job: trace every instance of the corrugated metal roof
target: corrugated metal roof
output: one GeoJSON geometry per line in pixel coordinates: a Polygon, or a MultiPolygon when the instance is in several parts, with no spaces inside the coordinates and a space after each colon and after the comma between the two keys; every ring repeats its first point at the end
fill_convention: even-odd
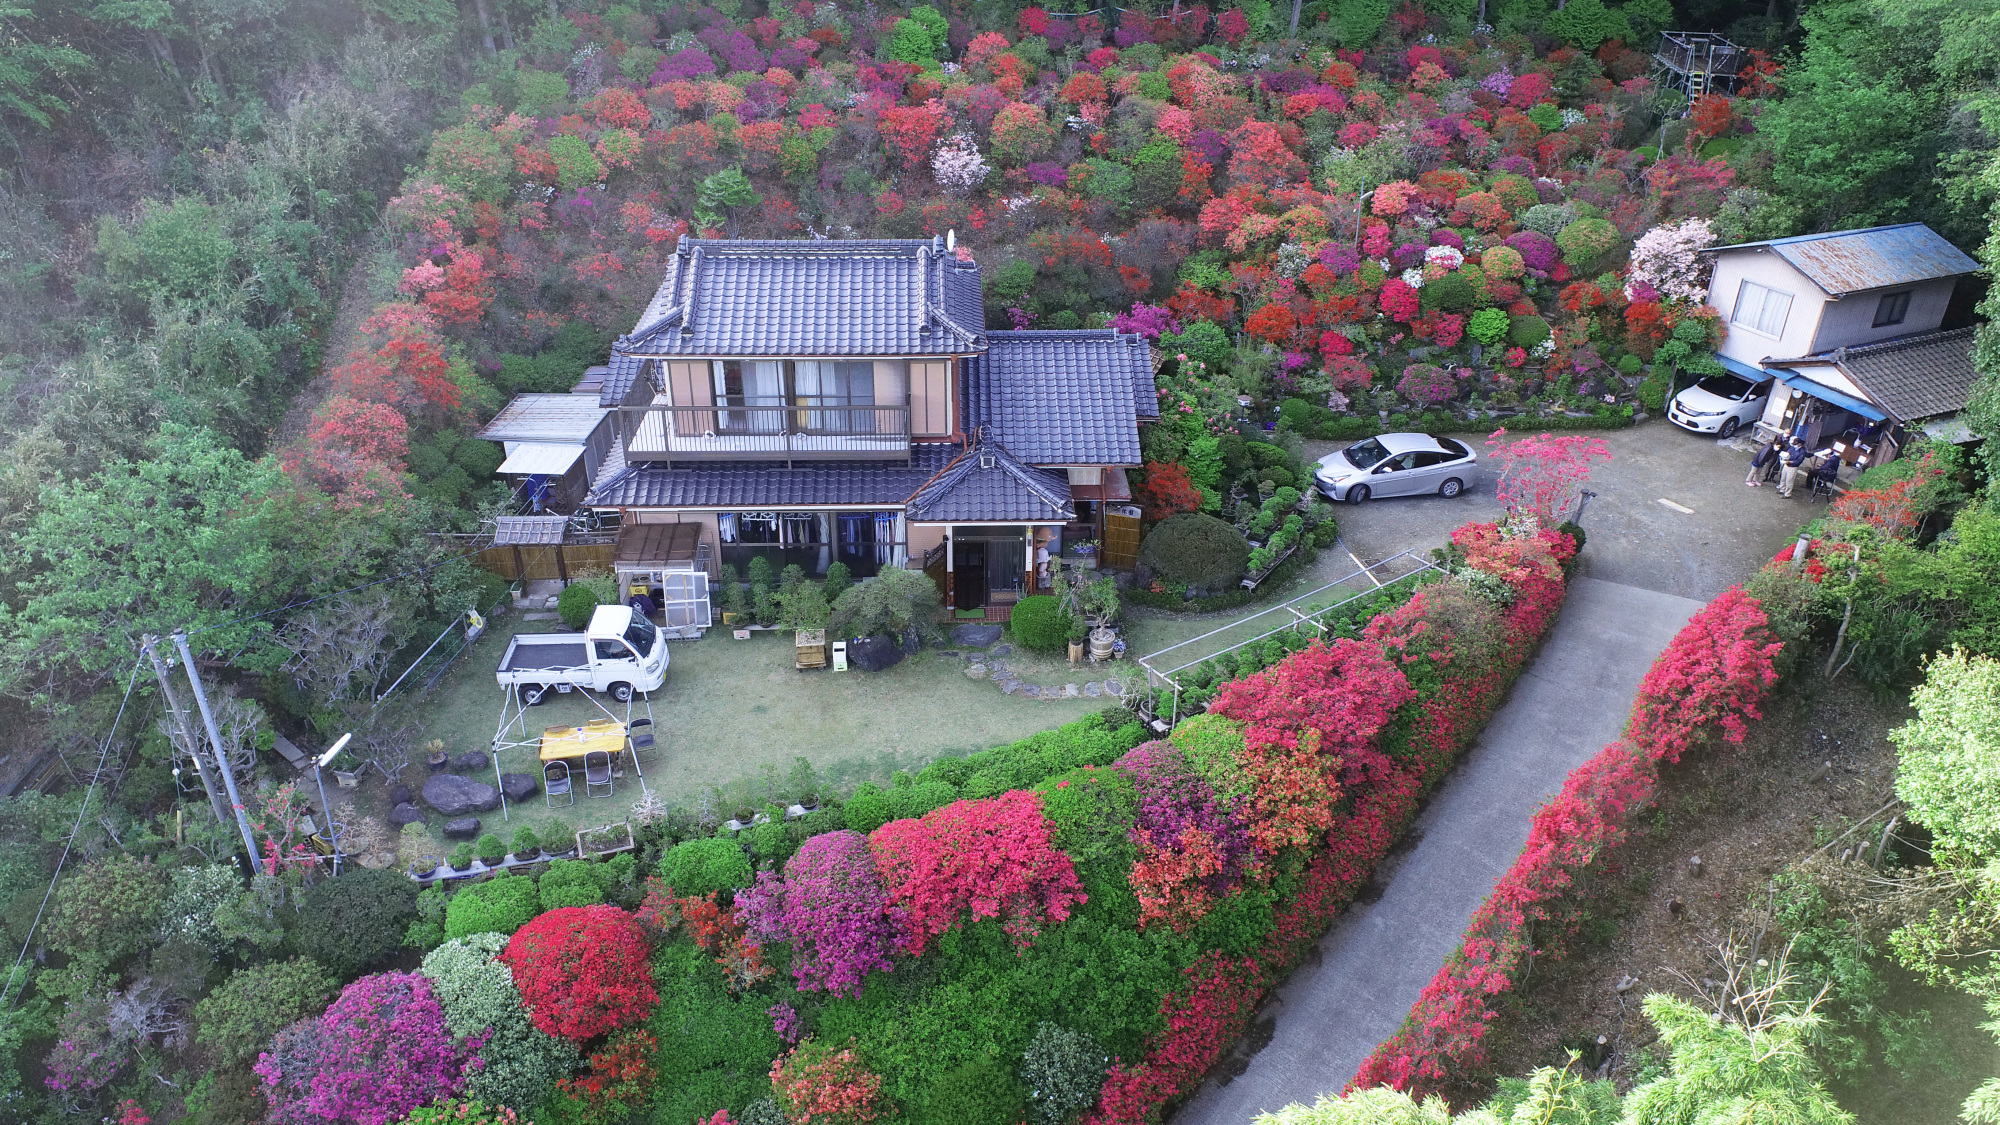
{"type": "Polygon", "coordinates": [[[977,263],[945,250],[944,240],[701,240],[682,238],[665,279],[631,333],[618,341],[615,352],[644,355],[728,357],[897,356],[971,354],[985,347],[980,275],[977,263]]]}
{"type": "Polygon", "coordinates": [[[560,515],[545,516],[498,516],[493,542],[495,546],[518,545],[557,545],[562,543],[568,518],[560,515]]]}
{"type": "Polygon", "coordinates": [[[1072,331],[997,331],[989,334],[989,351],[966,362],[967,428],[979,429],[1026,463],[1042,465],[1139,465],[1138,422],[1147,404],[1158,415],[1149,350],[1141,337],[1105,330],[1072,331]]]}
{"type": "Polygon", "coordinates": [[[1910,223],[1887,226],[1795,236],[1788,238],[1710,248],[1704,254],[1768,247],[1831,296],[1968,274],[1979,270],[1978,263],[1923,223],[1910,223]]]}
{"type": "Polygon", "coordinates": [[[518,394],[475,436],[486,440],[581,443],[586,441],[608,412],[587,395],[548,393],[518,394]]]}
{"type": "Polygon", "coordinates": [[[503,475],[531,475],[536,474],[559,475],[566,473],[584,453],[584,445],[571,443],[522,442],[518,444],[494,472],[503,475]]]}

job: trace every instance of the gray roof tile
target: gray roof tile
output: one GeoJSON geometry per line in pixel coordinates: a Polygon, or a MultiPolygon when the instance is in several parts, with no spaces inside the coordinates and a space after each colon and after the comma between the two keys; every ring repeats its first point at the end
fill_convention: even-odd
{"type": "Polygon", "coordinates": [[[1026,463],[1044,465],[1139,465],[1138,419],[1158,416],[1150,352],[1142,337],[1105,330],[1077,331],[1000,331],[989,333],[989,351],[967,362],[966,393],[969,427],[981,430],[1026,463]]]}
{"type": "Polygon", "coordinates": [[[925,522],[1065,522],[1075,518],[1066,474],[1032,467],[989,440],[966,451],[910,499],[908,518],[925,522]]]}
{"type": "Polygon", "coordinates": [[[1845,348],[1821,357],[1833,363],[1900,421],[1913,422],[1964,409],[1977,376],[1970,356],[1975,329],[1967,328],[1921,334],[1887,342],[1845,348]]]}
{"type": "Polygon", "coordinates": [[[943,240],[700,240],[683,238],[663,283],[631,334],[619,340],[616,353],[669,356],[874,356],[971,354],[983,347],[983,308],[978,264],[946,251],[943,240]]]}
{"type": "Polygon", "coordinates": [[[721,462],[673,468],[643,463],[629,465],[621,472],[610,474],[586,500],[592,506],[742,509],[838,505],[877,507],[900,505],[947,466],[958,447],[939,444],[917,444],[910,461],[801,462],[789,469],[781,462],[721,462]]]}
{"type": "Polygon", "coordinates": [[[562,393],[524,393],[516,395],[475,437],[492,441],[524,441],[580,443],[588,440],[608,412],[587,396],[562,393]]]}

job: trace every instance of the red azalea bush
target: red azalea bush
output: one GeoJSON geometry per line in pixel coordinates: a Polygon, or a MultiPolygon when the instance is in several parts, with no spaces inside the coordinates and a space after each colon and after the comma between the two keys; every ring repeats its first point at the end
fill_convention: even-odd
{"type": "Polygon", "coordinates": [[[1632,718],[1632,738],[1654,758],[1676,763],[1684,752],[1715,735],[1739,745],[1747,733],[1746,719],[1761,718],[1757,703],[1778,677],[1774,658],[1781,649],[1758,602],[1739,586],[1730,588],[1698,612],[1655,661],[1642,682],[1632,718]]]}
{"type": "Polygon", "coordinates": [[[882,1078],[865,1068],[852,1044],[835,1052],[811,1040],[774,1061],[770,1073],[774,1098],[788,1120],[798,1125],[858,1125],[877,1120],[889,1112],[881,1096],[882,1078]]]}
{"type": "Polygon", "coordinates": [[[516,932],[498,958],[509,967],[534,1025],[545,1033],[579,1043],[644,1020],[657,1001],[648,966],[648,944],[634,916],[612,905],[561,908],[542,914],[516,932]]]}
{"type": "Polygon", "coordinates": [[[1007,932],[1025,946],[1046,922],[1062,922],[1085,898],[1069,857],[1052,846],[1050,828],[1034,792],[1015,789],[992,799],[958,801],[918,818],[892,821],[875,830],[869,840],[899,924],[901,949],[912,955],[921,955],[931,939],[958,924],[963,916],[1002,919],[1007,932]]]}

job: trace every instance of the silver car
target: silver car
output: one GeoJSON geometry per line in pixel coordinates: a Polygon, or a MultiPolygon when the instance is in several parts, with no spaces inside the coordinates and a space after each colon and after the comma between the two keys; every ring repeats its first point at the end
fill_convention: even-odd
{"type": "Polygon", "coordinates": [[[1320,459],[1314,474],[1318,489],[1329,499],[1357,504],[1372,498],[1434,494],[1450,498],[1478,485],[1480,472],[1476,452],[1459,440],[1420,433],[1389,433],[1362,440],[1320,459]]]}

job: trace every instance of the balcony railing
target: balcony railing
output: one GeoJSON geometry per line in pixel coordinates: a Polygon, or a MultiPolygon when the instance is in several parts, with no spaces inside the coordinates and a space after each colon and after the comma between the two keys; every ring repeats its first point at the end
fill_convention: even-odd
{"type": "Polygon", "coordinates": [[[624,409],[621,421],[627,461],[666,461],[719,459],[902,459],[909,456],[908,408],[901,405],[857,405],[808,399],[776,405],[673,406],[658,402],[650,406],[624,409]]]}

